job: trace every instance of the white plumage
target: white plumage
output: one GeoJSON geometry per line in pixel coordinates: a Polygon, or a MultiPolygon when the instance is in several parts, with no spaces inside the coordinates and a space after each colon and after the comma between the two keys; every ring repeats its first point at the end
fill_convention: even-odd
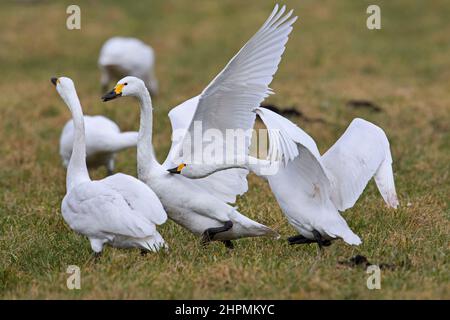
{"type": "Polygon", "coordinates": [[[104,244],[109,244],[116,247],[137,247],[145,250],[154,251],[166,246],[163,239],[156,229],[156,225],[160,225],[166,221],[167,215],[157,197],[150,188],[134,177],[122,174],[117,174],[98,181],[92,181],[89,176],[86,163],[84,124],[82,110],[72,80],[68,78],[62,77],[58,79],[53,77],[52,81],[56,86],[58,92],[71,111],[74,125],[73,153],[68,165],[67,176],[67,191],[62,203],[62,216],[71,229],[88,237],[93,251],[97,254],[101,252],[104,244]]]}
{"type": "MultiPolygon", "coordinates": [[[[324,241],[340,237],[350,244],[358,245],[362,241],[353,232],[339,213],[353,206],[373,176],[382,196],[389,207],[396,208],[398,204],[392,169],[392,159],[388,140],[382,129],[367,121],[360,119],[355,119],[336,143],[322,157],[315,142],[309,135],[287,119],[265,108],[254,108],[268,129],[269,141],[268,161],[247,157],[248,161],[239,165],[268,180],[271,189],[288,220],[299,232],[304,239],[296,239],[297,243],[309,243],[317,240],[314,232],[318,232],[324,241]]],[[[220,173],[237,170],[235,164],[206,165],[196,164],[186,166],[180,171],[181,175],[192,179],[205,180],[200,178],[205,177],[209,178],[220,173]]]]}
{"type": "MultiPolygon", "coordinates": [[[[210,170],[206,176],[197,175],[196,178],[203,178],[197,179],[194,183],[206,190],[211,194],[227,203],[235,203],[237,195],[241,195],[248,191],[247,175],[249,170],[241,169],[229,169],[231,170],[221,171],[212,174],[210,170]]],[[[186,133],[190,125],[197,107],[200,96],[197,96],[186,101],[178,106],[171,109],[169,116],[172,127],[172,144],[167,157],[162,165],[167,170],[177,166],[180,164],[176,162],[178,158],[176,155],[182,143],[186,133]]],[[[198,170],[204,166],[195,166],[198,170]]]]}
{"type": "Polygon", "coordinates": [[[155,73],[155,57],[154,50],[139,39],[128,37],[113,37],[105,42],[100,52],[98,63],[101,73],[101,82],[103,90],[106,90],[110,82],[117,80],[128,75],[137,77],[143,80],[153,96],[158,93],[158,82],[155,73]]]}
{"type": "MultiPolygon", "coordinates": [[[[188,131],[189,135],[180,143],[179,150],[174,151],[173,157],[180,156],[177,160],[186,163],[192,163],[196,156],[190,147],[191,139],[195,133],[195,121],[202,124],[202,134],[209,129],[221,130],[222,138],[226,136],[226,129],[236,129],[249,130],[253,128],[255,119],[254,109],[272,92],[269,86],[277,69],[288,40],[288,36],[292,30],[292,25],[298,18],[292,16],[293,10],[284,15],[286,9],[284,5],[279,11],[277,4],[270,16],[256,33],[231,60],[227,65],[203,91],[200,96],[190,100],[192,105],[198,100],[188,131]],[[191,154],[182,154],[187,150],[191,150],[191,154]]],[[[234,150],[237,157],[246,154],[251,141],[251,135],[247,134],[244,150],[234,150]]],[[[224,152],[231,147],[224,140],[223,144],[224,152]]],[[[209,143],[202,140],[203,147],[196,150],[204,150],[209,143]]]]}
{"type": "Polygon", "coordinates": [[[388,206],[396,208],[398,204],[392,169],[392,159],[388,140],[382,129],[367,121],[360,119],[355,119],[340,138],[322,157],[313,139],[307,134],[290,121],[275,113],[263,108],[258,108],[257,112],[270,131],[275,133],[270,142],[277,145],[270,151],[277,154],[268,157],[288,160],[280,165],[277,173],[266,177],[277,200],[288,220],[299,232],[304,237],[311,240],[316,240],[315,230],[326,240],[337,238],[341,238],[349,244],[357,245],[362,242],[357,235],[353,233],[339,213],[353,206],[363,191],[370,179],[375,176],[375,181],[380,192],[388,206]]]}
{"type": "MultiPolygon", "coordinates": [[[[151,139],[152,135],[152,111],[151,98],[142,81],[134,77],[126,77],[119,81],[115,89],[103,97],[108,101],[114,97],[125,96],[136,96],[141,104],[141,121],[137,148],[138,172],[139,179],[146,183],[157,195],[171,219],[197,235],[202,235],[205,242],[213,240],[226,241],[244,237],[265,236],[279,236],[271,229],[242,215],[237,209],[227,204],[225,199],[235,196],[236,191],[223,186],[217,190],[207,189],[213,186],[218,186],[218,182],[227,181],[232,185],[237,183],[232,179],[227,179],[228,173],[224,172],[221,180],[215,180],[214,175],[208,176],[209,182],[204,183],[203,179],[192,180],[180,175],[172,175],[161,165],[157,162],[152,151],[151,139]],[[117,90],[122,87],[121,95],[116,94],[117,90]],[[218,228],[221,232],[215,232],[218,228]]],[[[226,246],[232,246],[227,241],[226,246]]],[[[247,172],[245,170],[244,179],[247,172]]]]}
{"type": "MultiPolygon", "coordinates": [[[[202,234],[205,240],[228,240],[246,237],[267,235],[278,236],[273,230],[246,217],[225,202],[236,197],[236,192],[247,191],[246,170],[236,169],[214,173],[209,178],[192,180],[179,175],[168,174],[167,169],[175,163],[186,158],[182,153],[185,144],[190,142],[186,135],[194,132],[193,126],[196,121],[202,121],[202,133],[209,129],[221,130],[224,134],[227,129],[243,128],[250,129],[254,126],[255,115],[253,111],[270,92],[269,85],[277,68],[296,17],[289,19],[293,12],[284,15],[285,6],[280,11],[276,5],[271,15],[259,30],[232,59],[222,71],[207,87],[200,96],[192,98],[179,106],[170,115],[174,134],[181,134],[181,139],[173,139],[173,144],[168,157],[162,166],[158,163],[151,152],[152,120],[152,110],[151,99],[143,83],[132,77],[126,77],[118,82],[114,90],[104,96],[105,101],[121,96],[136,96],[141,104],[141,123],[138,142],[138,174],[140,179],[148,184],[157,194],[168,213],[169,217],[195,234],[202,234]],[[223,181],[228,185],[240,186],[231,194],[233,188],[225,188],[220,186],[223,181]]],[[[247,137],[246,146],[250,144],[250,137],[247,137]]]]}
{"type": "MultiPolygon", "coordinates": [[[[223,70],[214,79],[200,95],[192,98],[172,109],[169,113],[172,126],[172,145],[166,160],[163,165],[167,170],[176,167],[181,163],[187,163],[185,174],[191,169],[195,172],[190,178],[201,178],[195,182],[227,201],[234,200],[236,195],[245,193],[248,188],[246,177],[247,170],[238,167],[224,171],[222,169],[228,165],[211,166],[205,170],[206,163],[193,163],[196,157],[193,151],[191,143],[195,133],[195,123],[202,123],[201,131],[202,137],[207,130],[212,129],[220,131],[222,137],[226,136],[227,129],[240,129],[249,131],[254,127],[255,115],[254,110],[271,91],[269,86],[277,69],[288,40],[288,36],[297,17],[292,17],[293,10],[284,15],[287,7],[280,8],[276,5],[268,19],[256,33],[231,60],[223,70]],[[235,194],[230,194],[229,190],[236,190],[235,194]],[[185,150],[190,153],[184,155],[185,150]],[[216,172],[209,176],[212,171],[216,172]]],[[[246,135],[243,149],[234,148],[230,151],[237,157],[246,155],[250,144],[251,134],[246,135]]],[[[223,140],[222,144],[225,155],[232,147],[223,140]]],[[[204,145],[196,150],[203,150],[209,146],[207,141],[199,141],[204,145]]]]}
{"type": "MultiPolygon", "coordinates": [[[[115,153],[127,148],[136,146],[138,134],[137,132],[121,132],[116,123],[109,119],[103,116],[90,116],[84,115],[86,142],[86,160],[89,167],[105,166],[108,170],[108,174],[112,174],[114,170],[115,153]]],[[[73,120],[69,120],[64,127],[60,139],[60,154],[64,166],[67,167],[72,153],[72,149],[74,132],[74,127],[73,120]]]]}

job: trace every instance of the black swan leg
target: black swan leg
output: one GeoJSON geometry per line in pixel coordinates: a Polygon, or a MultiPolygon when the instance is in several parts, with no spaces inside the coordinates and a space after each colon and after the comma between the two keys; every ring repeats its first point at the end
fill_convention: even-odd
{"type": "Polygon", "coordinates": [[[323,248],[331,245],[331,240],[325,239],[322,236],[317,230],[313,230],[312,232],[316,241],[318,244],[320,250],[324,249],[323,248]]]}
{"type": "Polygon", "coordinates": [[[309,239],[301,235],[297,235],[288,238],[289,245],[304,244],[314,243],[317,241],[309,239]]]}
{"type": "Polygon", "coordinates": [[[231,250],[234,249],[234,245],[232,241],[230,240],[223,240],[222,242],[225,246],[226,248],[231,250]]]}
{"type": "Polygon", "coordinates": [[[224,226],[220,227],[206,229],[203,233],[202,238],[202,244],[206,244],[214,240],[214,236],[219,233],[228,231],[229,230],[233,227],[233,223],[232,221],[228,221],[226,222],[225,222],[224,226]]]}

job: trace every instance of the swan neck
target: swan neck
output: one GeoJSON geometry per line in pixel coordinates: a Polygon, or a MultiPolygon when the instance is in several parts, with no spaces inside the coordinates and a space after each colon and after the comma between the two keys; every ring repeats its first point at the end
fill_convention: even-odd
{"type": "Polygon", "coordinates": [[[146,88],[142,90],[138,96],[141,111],[140,126],[138,137],[137,152],[138,174],[139,179],[147,179],[151,174],[153,170],[158,164],[154,155],[152,144],[153,117],[152,113],[153,111],[151,98],[146,88]]]}
{"type": "Polygon", "coordinates": [[[86,162],[86,155],[85,132],[84,120],[81,105],[76,93],[72,93],[69,97],[67,103],[71,112],[74,125],[74,137],[71,157],[68,166],[66,180],[66,187],[68,191],[77,185],[85,181],[89,181],[90,180],[86,162]]]}

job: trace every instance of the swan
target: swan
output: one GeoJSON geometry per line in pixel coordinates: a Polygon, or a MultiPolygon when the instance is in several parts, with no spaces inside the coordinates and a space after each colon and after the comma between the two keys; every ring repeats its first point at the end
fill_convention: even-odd
{"type": "Polygon", "coordinates": [[[111,81],[119,79],[127,75],[134,76],[142,79],[146,84],[152,95],[157,95],[158,91],[158,81],[155,74],[155,57],[154,50],[149,46],[140,40],[132,37],[112,37],[105,42],[101,49],[99,56],[98,63],[101,73],[101,80],[102,90],[106,91],[111,81]]]}
{"type": "Polygon", "coordinates": [[[266,109],[258,108],[256,111],[265,123],[269,123],[269,132],[276,130],[279,148],[273,148],[274,152],[282,152],[282,157],[286,158],[287,165],[281,166],[276,174],[267,177],[270,187],[287,219],[300,234],[287,239],[290,244],[317,243],[320,247],[330,245],[333,239],[340,238],[350,245],[361,245],[361,240],[349,227],[340,213],[353,206],[361,195],[368,183],[373,177],[379,191],[387,206],[396,209],[399,203],[397,197],[392,166],[392,159],[389,142],[385,133],[381,128],[368,121],[358,118],[354,119],[343,134],[331,148],[321,155],[314,141],[309,135],[287,119],[266,109]]]}
{"type": "Polygon", "coordinates": [[[154,155],[151,151],[152,125],[152,104],[150,95],[143,81],[135,77],[126,77],[120,80],[113,91],[104,96],[104,100],[108,101],[123,96],[134,96],[139,100],[141,111],[141,118],[137,148],[138,178],[145,183],[156,193],[168,214],[170,218],[196,235],[201,236],[203,245],[213,241],[222,241],[227,248],[233,248],[232,240],[244,237],[267,236],[279,237],[277,233],[268,227],[250,219],[242,214],[236,209],[196,182],[197,180],[192,180],[179,175],[172,175],[165,167],[158,163],[154,155]]]}
{"type": "Polygon", "coordinates": [[[68,165],[66,180],[66,186],[67,190],[62,202],[62,214],[65,221],[72,230],[88,237],[92,250],[96,256],[100,254],[105,244],[121,248],[137,247],[145,251],[155,251],[166,247],[165,241],[156,229],[156,225],[162,225],[167,219],[167,215],[162,205],[152,190],[142,182],[131,176],[119,173],[100,180],[92,181],[89,176],[86,163],[85,140],[83,115],[80,103],[73,82],[70,78],[62,77],[50,79],[61,97],[71,111],[74,124],[74,132],[73,153],[68,165]]]}
{"type": "MultiPolygon", "coordinates": [[[[259,107],[254,109],[269,130],[270,144],[268,160],[255,160],[244,163],[240,166],[249,170],[266,179],[277,201],[290,224],[300,233],[287,239],[290,244],[318,243],[319,247],[331,245],[331,240],[340,238],[350,245],[359,245],[362,241],[349,227],[340,213],[353,206],[361,195],[369,181],[374,177],[379,191],[388,207],[397,208],[398,204],[392,167],[392,159],[389,142],[383,129],[365,120],[357,118],[352,121],[344,133],[328,151],[321,156],[314,139],[289,120],[267,109],[259,107]],[[263,170],[271,166],[276,168],[269,170],[270,174],[264,174],[263,170]]],[[[236,165],[205,166],[180,164],[177,170],[170,171],[192,178],[206,177],[209,173],[236,167],[236,165]]]]}
{"type": "MultiPolygon", "coordinates": [[[[137,132],[121,132],[116,123],[109,119],[103,116],[90,116],[84,115],[86,149],[86,159],[88,167],[94,168],[100,166],[106,166],[108,175],[112,175],[114,170],[115,154],[124,149],[136,146],[138,134],[137,132]]],[[[64,168],[68,166],[72,152],[74,132],[74,125],[73,120],[69,120],[65,125],[62,131],[60,139],[60,154],[64,168]]]]}
{"type": "MultiPolygon", "coordinates": [[[[173,160],[172,155],[178,153],[183,142],[172,144],[168,158],[163,165],[159,164],[150,151],[152,134],[152,104],[150,95],[147,91],[144,83],[137,78],[128,76],[120,80],[113,89],[102,97],[104,102],[125,96],[133,96],[138,99],[141,109],[141,120],[138,141],[138,177],[153,189],[160,199],[170,218],[197,235],[201,235],[203,244],[216,240],[223,241],[228,248],[234,247],[231,240],[244,237],[265,236],[280,237],[275,231],[246,217],[234,208],[215,195],[214,190],[207,188],[196,180],[192,180],[179,175],[172,175],[166,168],[173,160]]],[[[229,128],[244,127],[252,128],[255,118],[253,107],[260,104],[271,91],[268,86],[276,71],[296,17],[290,19],[292,10],[285,15],[286,6],[279,9],[277,4],[268,19],[258,31],[232,59],[222,71],[207,87],[201,95],[190,99],[183,104],[190,106],[195,105],[196,109],[186,131],[194,130],[194,121],[202,121],[206,129],[210,128],[225,131],[229,128]]],[[[226,176],[230,180],[234,179],[230,176],[226,176]]]]}
{"type": "MultiPolygon", "coordinates": [[[[256,117],[255,108],[269,95],[274,92],[268,87],[277,69],[294,22],[298,20],[296,16],[292,17],[293,9],[285,14],[286,6],[280,8],[276,4],[273,11],[261,27],[205,89],[200,95],[192,98],[172,109],[169,113],[173,131],[172,138],[172,144],[167,158],[163,166],[173,173],[182,168],[182,164],[188,164],[198,167],[200,171],[205,168],[205,162],[214,167],[209,159],[205,159],[203,153],[200,167],[196,162],[196,150],[205,150],[211,147],[212,143],[206,139],[192,142],[192,138],[199,132],[205,137],[210,129],[220,133],[221,137],[226,137],[230,129],[236,131],[241,130],[244,139],[242,149],[237,148],[226,140],[218,141],[223,148],[223,156],[231,153],[237,158],[246,154],[251,142],[251,133],[256,117]],[[201,128],[196,124],[201,124],[201,128]]],[[[219,164],[214,172],[220,173],[221,165],[219,164]]],[[[214,159],[215,163],[221,159],[214,159]]],[[[227,161],[223,159],[223,164],[227,161]]]]}

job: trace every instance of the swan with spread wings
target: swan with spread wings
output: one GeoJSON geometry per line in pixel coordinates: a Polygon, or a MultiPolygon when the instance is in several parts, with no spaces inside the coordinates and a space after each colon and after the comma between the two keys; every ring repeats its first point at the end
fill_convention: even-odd
{"type": "MultiPolygon", "coordinates": [[[[158,163],[151,152],[152,124],[152,107],[151,98],[143,82],[135,77],[126,77],[119,81],[113,90],[103,96],[104,102],[122,96],[134,96],[139,100],[141,109],[141,121],[138,140],[138,177],[153,189],[160,199],[170,218],[195,234],[201,235],[204,243],[214,240],[223,241],[227,247],[232,247],[231,240],[244,237],[265,236],[279,237],[277,233],[271,229],[250,219],[228,204],[229,200],[234,200],[236,195],[247,190],[246,170],[238,168],[216,173],[204,179],[194,180],[168,172],[173,161],[178,158],[183,147],[188,142],[187,138],[173,145],[167,160],[162,165],[158,163]]],[[[269,85],[276,71],[296,17],[292,17],[292,10],[285,15],[286,9],[285,5],[280,9],[277,4],[269,17],[259,30],[241,49],[200,95],[189,100],[183,104],[187,108],[196,108],[193,115],[186,124],[186,118],[180,123],[172,120],[174,132],[180,124],[180,129],[189,132],[194,130],[194,122],[202,121],[204,131],[213,128],[224,132],[228,129],[241,128],[252,129],[255,119],[254,107],[259,105],[271,91],[269,85]]],[[[248,136],[247,146],[250,140],[248,136]]]]}

